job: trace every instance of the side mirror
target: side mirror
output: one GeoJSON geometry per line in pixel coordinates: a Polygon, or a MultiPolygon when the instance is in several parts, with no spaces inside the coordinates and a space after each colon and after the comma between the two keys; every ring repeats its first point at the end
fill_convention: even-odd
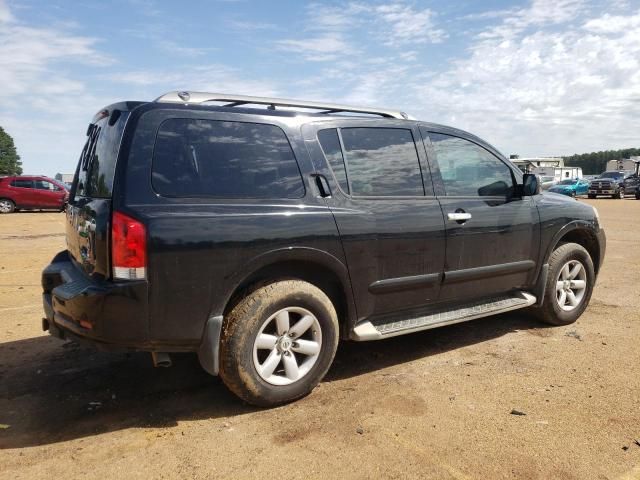
{"type": "Polygon", "coordinates": [[[541,184],[536,174],[523,174],[522,196],[532,196],[541,193],[541,184]]]}

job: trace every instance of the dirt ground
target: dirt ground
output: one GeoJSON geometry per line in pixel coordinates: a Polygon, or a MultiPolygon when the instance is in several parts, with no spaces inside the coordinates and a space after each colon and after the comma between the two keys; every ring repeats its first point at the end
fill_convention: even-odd
{"type": "Polygon", "coordinates": [[[411,478],[466,479],[471,478],[640,479],[640,201],[602,199],[588,202],[597,206],[608,235],[608,252],[590,307],[575,325],[546,328],[521,311],[379,342],[342,344],[328,377],[309,397],[290,405],[265,411],[241,404],[220,382],[200,369],[195,355],[176,355],[171,369],[153,369],[149,355],[102,353],[52,338],[41,330],[40,271],[56,252],[64,248],[63,213],[22,213],[0,216],[0,478],[48,478],[411,478]]]}

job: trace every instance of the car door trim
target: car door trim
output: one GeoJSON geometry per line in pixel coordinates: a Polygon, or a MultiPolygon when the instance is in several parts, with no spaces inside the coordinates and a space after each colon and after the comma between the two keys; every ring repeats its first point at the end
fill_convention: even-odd
{"type": "Polygon", "coordinates": [[[384,279],[382,280],[378,280],[370,284],[368,288],[369,292],[376,295],[408,290],[415,289],[435,284],[441,281],[441,274],[437,273],[402,277],[384,279]]]}
{"type": "Polygon", "coordinates": [[[450,271],[445,271],[443,284],[457,283],[467,281],[476,280],[524,272],[531,270],[537,265],[533,260],[524,260],[515,262],[486,266],[450,271]]]}

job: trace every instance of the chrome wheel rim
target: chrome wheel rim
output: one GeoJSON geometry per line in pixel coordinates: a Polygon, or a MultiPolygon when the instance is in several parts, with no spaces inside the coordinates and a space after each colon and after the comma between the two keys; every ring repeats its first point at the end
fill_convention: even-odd
{"type": "Polygon", "coordinates": [[[556,299],[559,306],[563,311],[571,311],[577,308],[582,302],[586,293],[587,281],[586,270],[583,264],[577,260],[570,260],[561,268],[556,281],[556,299]]]}
{"type": "Polygon", "coordinates": [[[322,345],[322,334],[319,320],[309,311],[300,307],[287,307],[270,316],[263,324],[256,337],[253,348],[253,358],[254,366],[259,376],[269,384],[282,386],[291,384],[300,380],[307,375],[318,360],[322,345]]]}
{"type": "Polygon", "coordinates": [[[3,213],[9,213],[11,210],[12,205],[11,204],[8,200],[0,200],[0,212],[3,213]]]}

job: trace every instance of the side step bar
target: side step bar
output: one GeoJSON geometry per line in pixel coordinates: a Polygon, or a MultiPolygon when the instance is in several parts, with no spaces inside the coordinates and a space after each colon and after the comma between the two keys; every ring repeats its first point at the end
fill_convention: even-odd
{"type": "Polygon", "coordinates": [[[352,331],[352,339],[358,341],[378,340],[415,332],[467,321],[509,311],[527,307],[536,303],[536,297],[526,292],[519,292],[512,294],[459,305],[447,310],[436,310],[425,315],[414,318],[398,320],[392,319],[386,322],[382,319],[373,323],[369,321],[358,324],[352,331]]]}

